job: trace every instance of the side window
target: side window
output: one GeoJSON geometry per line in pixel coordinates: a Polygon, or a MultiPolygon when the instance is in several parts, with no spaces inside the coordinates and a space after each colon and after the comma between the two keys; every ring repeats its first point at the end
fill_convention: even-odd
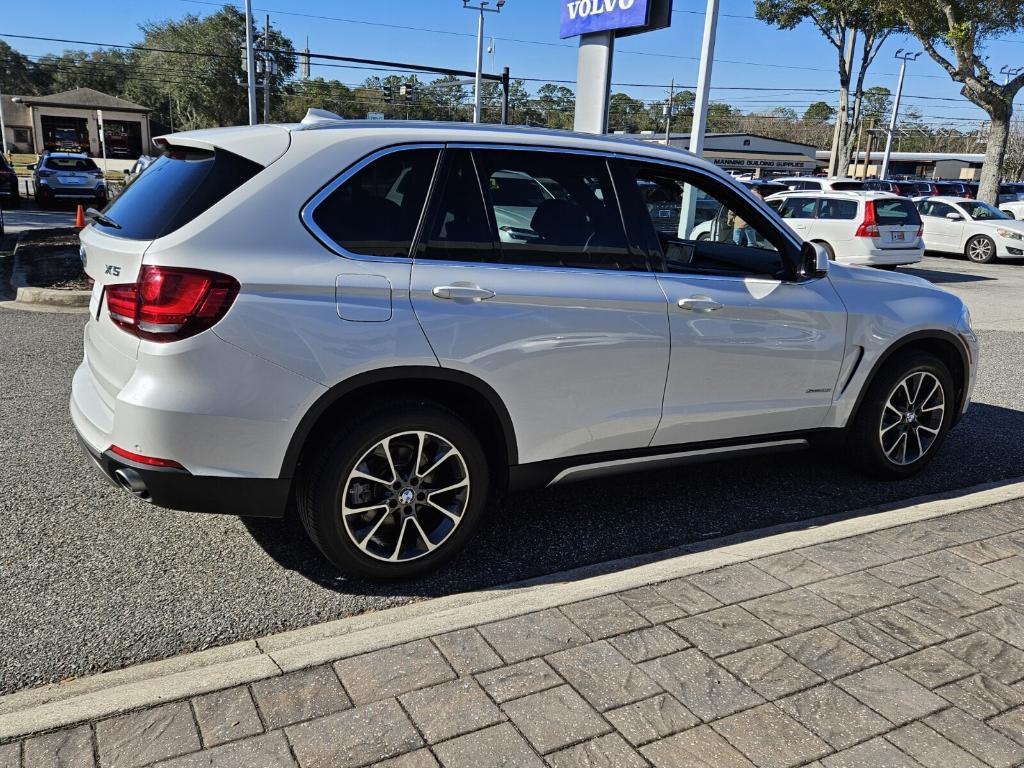
{"type": "Polygon", "coordinates": [[[635,175],[636,188],[645,200],[650,219],[659,240],[666,272],[746,276],[750,275],[780,277],[786,274],[784,258],[779,251],[785,241],[780,232],[770,224],[768,217],[754,213],[755,208],[738,193],[701,175],[667,167],[634,164],[632,168],[635,175]]]}
{"type": "Polygon", "coordinates": [[[492,238],[491,230],[472,156],[468,150],[448,150],[445,154],[445,161],[426,228],[417,253],[417,258],[421,258],[471,262],[494,262],[497,254],[492,238]]]}
{"type": "Polygon", "coordinates": [[[857,218],[858,208],[858,203],[854,200],[841,200],[829,198],[824,198],[821,202],[820,208],[818,214],[818,219],[841,220],[853,220],[857,218]]]}
{"type": "Polygon", "coordinates": [[[822,183],[815,181],[808,181],[804,180],[806,181],[801,182],[799,189],[806,191],[822,191],[822,183]]]}
{"type": "Polygon", "coordinates": [[[817,198],[809,197],[790,197],[785,200],[780,210],[780,215],[785,219],[815,219],[818,200],[817,198]]]}
{"type": "Polygon", "coordinates": [[[326,235],[344,249],[355,254],[375,256],[408,257],[438,156],[438,149],[416,149],[390,153],[378,159],[359,171],[331,193],[314,211],[313,220],[326,235]]]}
{"type": "Polygon", "coordinates": [[[646,258],[629,250],[606,161],[600,157],[542,152],[497,149],[473,151],[486,205],[497,233],[497,247],[500,263],[541,266],[646,271],[646,258]]]}
{"type": "Polygon", "coordinates": [[[933,217],[944,218],[947,214],[955,212],[951,206],[942,203],[931,201],[924,201],[924,205],[920,211],[924,215],[933,217]]]}

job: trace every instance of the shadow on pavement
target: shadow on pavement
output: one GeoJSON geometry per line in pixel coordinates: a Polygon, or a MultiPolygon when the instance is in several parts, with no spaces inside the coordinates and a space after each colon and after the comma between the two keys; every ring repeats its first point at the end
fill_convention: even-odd
{"type": "Polygon", "coordinates": [[[443,570],[416,581],[383,584],[367,583],[341,577],[307,539],[296,515],[284,521],[250,519],[244,523],[255,540],[278,564],[326,588],[362,595],[425,597],[494,586],[624,557],[648,553],[656,561],[660,551],[709,539],[744,533],[829,515],[848,515],[860,509],[1024,475],[1024,456],[1019,451],[1019,436],[1024,433],[1024,411],[976,403],[949,436],[939,455],[923,473],[909,480],[885,482],[865,478],[840,451],[815,450],[742,461],[720,462],[649,472],[508,496],[495,505],[468,550],[443,570]]]}
{"type": "Polygon", "coordinates": [[[992,281],[998,278],[974,274],[970,274],[958,272],[949,272],[933,269],[909,268],[905,267],[898,270],[901,272],[923,278],[933,283],[941,284],[944,283],[965,283],[983,281],[992,281]]]}

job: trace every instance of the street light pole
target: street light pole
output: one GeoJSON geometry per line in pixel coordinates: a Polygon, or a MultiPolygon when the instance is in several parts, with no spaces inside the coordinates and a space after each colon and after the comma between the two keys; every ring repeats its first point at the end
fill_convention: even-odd
{"type": "Polygon", "coordinates": [[[883,161],[879,176],[880,179],[886,179],[888,175],[888,169],[891,153],[892,139],[895,132],[905,75],[907,61],[915,61],[920,56],[921,52],[912,53],[899,48],[895,54],[895,58],[902,60],[889,128],[887,132],[883,161]]]}
{"type": "Polygon", "coordinates": [[[469,0],[463,0],[463,8],[478,11],[478,21],[475,76],[474,85],[474,114],[473,123],[481,123],[483,47],[484,35],[484,12],[499,13],[507,0],[497,0],[495,8],[489,8],[490,0],[479,0],[478,4],[472,5],[469,0]]]}
{"type": "Polygon", "coordinates": [[[257,122],[256,87],[255,79],[256,74],[253,33],[252,0],[245,0],[246,38],[246,48],[248,107],[249,124],[254,126],[257,122]]]}
{"type": "Polygon", "coordinates": [[[674,77],[670,81],[669,98],[666,107],[665,114],[666,118],[665,137],[665,143],[667,147],[670,143],[670,130],[673,113],[674,101],[674,77]]]}
{"type": "Polygon", "coordinates": [[[999,71],[1002,74],[1004,74],[1004,85],[1008,84],[1010,77],[1014,77],[1024,71],[1024,66],[1020,67],[1012,68],[1005,64],[999,71]]]}
{"type": "Polygon", "coordinates": [[[270,94],[271,56],[269,52],[270,46],[270,17],[268,13],[265,18],[264,45],[265,51],[263,52],[264,88],[263,123],[269,123],[270,105],[270,94]]]}

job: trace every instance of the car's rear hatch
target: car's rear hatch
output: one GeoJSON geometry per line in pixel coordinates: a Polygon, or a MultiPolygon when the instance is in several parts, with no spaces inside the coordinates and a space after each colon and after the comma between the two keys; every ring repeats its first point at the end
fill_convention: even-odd
{"type": "MultiPolygon", "coordinates": [[[[108,286],[133,283],[138,280],[147,251],[156,240],[178,230],[221,201],[264,168],[265,164],[254,159],[273,161],[286,150],[289,142],[287,130],[277,126],[266,126],[267,134],[256,136],[262,129],[249,129],[252,133],[241,142],[223,141],[231,150],[214,143],[219,131],[205,131],[176,135],[164,147],[164,153],[126,188],[80,236],[86,273],[94,282],[85,334],[85,358],[100,398],[110,408],[135,371],[140,345],[139,338],[120,327],[111,319],[106,297],[108,286]]],[[[232,137],[231,128],[222,132],[228,140],[232,137]]]]}
{"type": "Polygon", "coordinates": [[[910,200],[903,198],[884,198],[866,202],[874,206],[874,219],[879,234],[874,239],[874,246],[880,249],[907,249],[916,247],[921,223],[919,212],[910,200]]]}

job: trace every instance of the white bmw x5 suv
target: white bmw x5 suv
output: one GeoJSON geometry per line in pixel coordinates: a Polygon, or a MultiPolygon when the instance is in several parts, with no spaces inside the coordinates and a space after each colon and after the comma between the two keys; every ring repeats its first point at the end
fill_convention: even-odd
{"type": "Polygon", "coordinates": [[[845,438],[867,470],[886,477],[903,477],[924,468],[968,406],[978,358],[977,342],[962,301],[918,278],[829,263],[822,248],[802,242],[738,182],[686,152],[606,137],[498,126],[363,122],[311,114],[301,123],[185,132],[157,140],[162,156],[105,209],[80,235],[87,272],[95,280],[82,363],[74,376],[70,413],[85,448],[104,475],[140,498],[171,509],[280,517],[294,505],[313,541],[336,566],[367,578],[401,578],[434,568],[465,547],[495,493],[653,467],[674,473],[689,462],[803,447],[821,435],[845,438]],[[726,208],[731,224],[714,238],[688,240],[689,232],[726,208]]]}

